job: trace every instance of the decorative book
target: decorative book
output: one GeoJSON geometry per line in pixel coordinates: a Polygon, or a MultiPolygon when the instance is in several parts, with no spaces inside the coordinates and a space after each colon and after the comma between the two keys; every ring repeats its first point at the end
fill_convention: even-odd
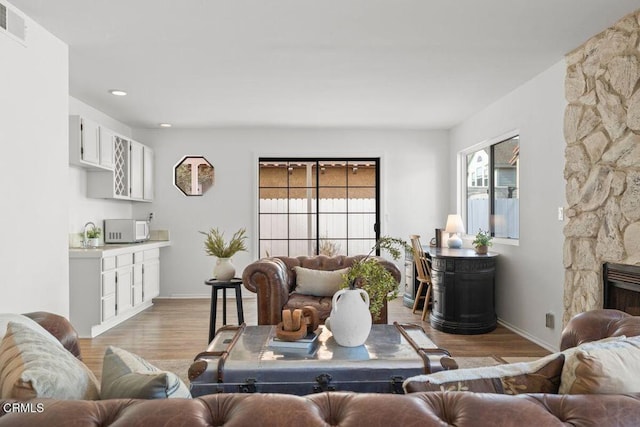
{"type": "Polygon", "coordinates": [[[269,347],[276,348],[304,349],[310,349],[314,344],[317,340],[318,334],[311,332],[304,337],[298,340],[292,341],[281,340],[277,337],[272,337],[269,342],[269,347]]]}

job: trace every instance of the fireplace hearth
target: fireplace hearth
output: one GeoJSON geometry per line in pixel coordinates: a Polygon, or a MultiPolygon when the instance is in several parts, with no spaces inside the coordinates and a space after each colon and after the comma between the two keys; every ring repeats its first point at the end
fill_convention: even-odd
{"type": "Polygon", "coordinates": [[[633,315],[640,315],[640,266],[618,264],[612,263],[605,263],[603,268],[604,298],[604,308],[617,309],[633,315]]]}

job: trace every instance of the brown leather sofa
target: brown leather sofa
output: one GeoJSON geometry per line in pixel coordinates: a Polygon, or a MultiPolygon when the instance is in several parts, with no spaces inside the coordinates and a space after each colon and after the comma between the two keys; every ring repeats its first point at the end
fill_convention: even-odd
{"type": "MultiPolygon", "coordinates": [[[[245,288],[257,294],[258,325],[277,325],[281,320],[282,310],[300,308],[309,305],[315,307],[322,323],[330,315],[332,298],[304,295],[296,292],[296,273],[294,267],[298,266],[310,269],[332,271],[350,267],[356,259],[362,259],[365,255],[328,257],[323,255],[309,257],[303,256],[293,258],[281,256],[261,259],[250,264],[244,269],[242,277],[245,288]]],[[[391,273],[399,283],[402,275],[396,265],[382,258],[377,258],[391,273]]],[[[387,324],[387,311],[385,303],[379,318],[374,323],[387,324]]]]}
{"type": "MultiPolygon", "coordinates": [[[[145,400],[119,399],[100,401],[67,401],[36,399],[25,402],[10,400],[0,400],[0,426],[184,426],[286,426],[293,425],[316,426],[441,426],[454,425],[459,427],[510,426],[638,426],[640,421],[640,393],[624,395],[566,395],[536,394],[506,395],[464,392],[426,392],[403,395],[326,392],[307,396],[276,394],[215,394],[192,399],[145,400]]],[[[609,310],[600,310],[579,315],[577,320],[570,322],[563,334],[562,343],[566,346],[614,335],[633,335],[640,331],[640,317],[633,317],[609,310]]],[[[68,344],[74,342],[73,333],[61,319],[54,319],[58,337],[64,339],[68,344]]]]}
{"type": "Polygon", "coordinates": [[[12,401],[0,401],[0,427],[66,426],[147,426],[151,427],[170,426],[265,426],[284,427],[288,426],[323,427],[399,426],[408,427],[455,426],[459,427],[532,426],[598,426],[637,426],[640,419],[640,396],[602,395],[522,395],[514,396],[460,392],[437,392],[402,395],[325,392],[304,397],[280,394],[223,394],[209,395],[194,399],[77,401],[50,401],[37,399],[25,403],[31,406],[14,407],[12,401]]]}
{"type": "Polygon", "coordinates": [[[576,347],[581,344],[598,340],[610,337],[621,336],[631,337],[640,335],[640,316],[633,316],[621,311],[609,309],[603,309],[599,310],[594,310],[578,314],[571,319],[563,331],[561,338],[560,350],[563,351],[569,348],[576,347]]]}

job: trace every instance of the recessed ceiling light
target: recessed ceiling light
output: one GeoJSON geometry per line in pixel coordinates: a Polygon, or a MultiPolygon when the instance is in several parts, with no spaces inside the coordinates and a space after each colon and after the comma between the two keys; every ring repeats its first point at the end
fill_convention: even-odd
{"type": "Polygon", "coordinates": [[[163,128],[168,128],[172,127],[172,124],[168,123],[160,123],[159,126],[163,128]]]}
{"type": "Polygon", "coordinates": [[[122,90],[116,89],[111,89],[113,90],[109,90],[109,94],[110,93],[115,96],[126,96],[127,94],[127,92],[122,90]]]}

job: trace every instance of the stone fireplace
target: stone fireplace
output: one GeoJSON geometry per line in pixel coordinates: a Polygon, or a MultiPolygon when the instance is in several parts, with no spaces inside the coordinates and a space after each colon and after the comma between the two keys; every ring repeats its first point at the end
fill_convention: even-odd
{"type": "Polygon", "coordinates": [[[566,193],[568,222],[565,227],[564,260],[565,271],[563,320],[565,324],[573,315],[588,310],[603,307],[603,265],[608,262],[623,265],[640,265],[640,11],[636,11],[620,20],[612,27],[593,37],[580,47],[566,56],[567,66],[565,93],[568,104],[565,111],[564,134],[566,142],[564,175],[566,182],[566,193]]]}

